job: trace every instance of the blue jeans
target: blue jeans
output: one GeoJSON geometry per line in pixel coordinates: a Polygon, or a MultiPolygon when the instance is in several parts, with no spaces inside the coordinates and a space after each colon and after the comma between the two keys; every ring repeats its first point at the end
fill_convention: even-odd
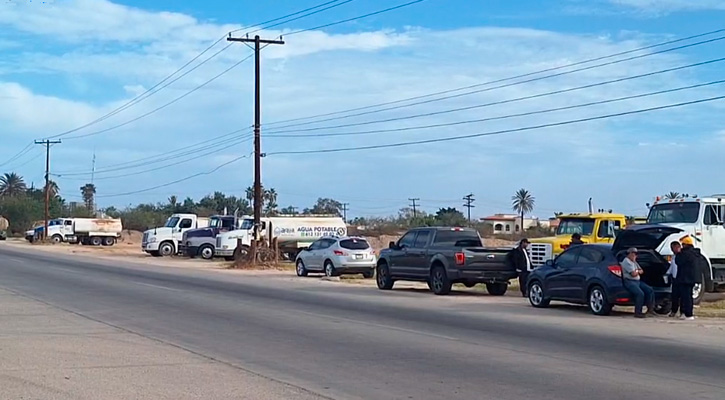
{"type": "Polygon", "coordinates": [[[624,287],[634,296],[635,302],[635,313],[641,315],[644,304],[646,303],[650,310],[653,311],[654,305],[654,290],[647,284],[639,280],[632,280],[624,279],[624,287]]]}

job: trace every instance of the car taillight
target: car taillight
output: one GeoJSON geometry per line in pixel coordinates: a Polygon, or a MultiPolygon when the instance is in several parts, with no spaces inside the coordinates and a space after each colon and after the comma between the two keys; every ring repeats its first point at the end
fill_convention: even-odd
{"type": "Polygon", "coordinates": [[[341,256],[347,255],[346,254],[346,253],[342,251],[338,250],[334,250],[334,255],[341,256]]]}
{"type": "Polygon", "coordinates": [[[565,250],[570,246],[567,244],[560,244],[560,248],[564,250],[565,250]]]}
{"type": "Polygon", "coordinates": [[[619,277],[622,277],[622,270],[621,266],[617,265],[613,265],[608,267],[609,271],[615,275],[619,277]]]}
{"type": "Polygon", "coordinates": [[[461,265],[465,264],[465,254],[462,252],[459,252],[455,253],[455,261],[457,265],[461,265]]]}

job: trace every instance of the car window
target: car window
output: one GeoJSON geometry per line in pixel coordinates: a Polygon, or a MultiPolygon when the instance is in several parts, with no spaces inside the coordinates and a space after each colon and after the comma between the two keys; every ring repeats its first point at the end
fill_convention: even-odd
{"type": "Polygon", "coordinates": [[[187,229],[192,227],[192,220],[190,219],[183,219],[180,224],[179,227],[179,228],[183,229],[187,229]]]}
{"type": "Polygon", "coordinates": [[[399,247],[405,247],[412,248],[414,244],[415,240],[415,236],[417,232],[414,231],[406,233],[399,241],[398,244],[399,247]]]}
{"type": "Polygon", "coordinates": [[[345,249],[352,250],[365,250],[371,247],[366,240],[358,238],[350,238],[346,239],[340,241],[340,247],[345,249]]]}
{"type": "Polygon", "coordinates": [[[588,247],[582,247],[577,262],[577,264],[583,265],[587,265],[596,264],[604,260],[604,256],[599,250],[588,247]]]}
{"type": "Polygon", "coordinates": [[[719,218],[720,213],[719,206],[708,205],[705,209],[704,220],[704,225],[717,225],[720,223],[719,218]]]}
{"type": "Polygon", "coordinates": [[[73,221],[71,220],[67,220],[66,222],[65,220],[65,225],[68,226],[69,226],[73,225],[73,221]]]}
{"type": "Polygon", "coordinates": [[[453,230],[437,230],[435,235],[434,242],[435,245],[446,246],[456,246],[456,243],[465,243],[465,245],[461,245],[461,247],[481,247],[481,239],[477,232],[472,230],[461,230],[457,231],[453,230]]]}
{"type": "Polygon", "coordinates": [[[422,230],[420,231],[419,231],[417,236],[413,247],[416,248],[425,248],[428,242],[429,237],[430,235],[430,231],[428,230],[422,230]]]}
{"type": "Polygon", "coordinates": [[[563,265],[574,265],[581,248],[580,246],[576,246],[571,249],[564,252],[557,257],[555,263],[563,265]]]}
{"type": "Polygon", "coordinates": [[[308,247],[308,250],[315,250],[320,249],[320,240],[318,240],[314,242],[308,247]]]}
{"type": "Polygon", "coordinates": [[[604,220],[600,222],[600,223],[597,235],[600,238],[612,238],[613,236],[614,229],[615,225],[614,226],[614,221],[606,220],[604,220]]]}
{"type": "Polygon", "coordinates": [[[326,249],[332,246],[336,241],[335,239],[321,239],[320,242],[320,249],[326,249]]]}

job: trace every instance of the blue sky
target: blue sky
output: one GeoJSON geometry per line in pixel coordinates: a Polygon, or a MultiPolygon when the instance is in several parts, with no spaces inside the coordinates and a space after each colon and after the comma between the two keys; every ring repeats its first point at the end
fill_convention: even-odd
{"type": "MultiPolygon", "coordinates": [[[[274,154],[282,152],[376,145],[504,130],[621,112],[723,95],[723,84],[567,111],[503,119],[497,117],[606,100],[725,79],[722,62],[539,98],[442,114],[442,110],[457,109],[597,83],[725,57],[725,40],[549,79],[399,109],[282,129],[274,122],[378,104],[537,71],[722,28],[725,17],[725,3],[718,0],[605,0],[515,1],[427,0],[409,7],[354,22],[286,37],[286,45],[266,48],[263,61],[263,119],[264,185],[278,189],[280,205],[310,206],[317,197],[331,197],[350,203],[351,215],[390,215],[416,197],[428,212],[444,206],[460,207],[462,195],[476,194],[476,216],[508,211],[512,193],[523,186],[532,192],[538,202],[534,214],[544,218],[556,211],[583,211],[590,196],[598,206],[630,214],[645,214],[644,204],[657,195],[671,190],[701,194],[723,192],[714,172],[725,167],[724,101],[574,125],[424,145],[353,152],[302,154],[274,154]],[[397,129],[438,124],[441,128],[364,134],[360,131],[397,129]],[[487,118],[492,121],[450,126],[454,122],[487,118]],[[345,136],[309,137],[316,134],[359,133],[345,136]],[[434,116],[398,119],[428,113],[434,116]]],[[[59,0],[48,2],[12,0],[0,3],[0,172],[15,171],[40,186],[43,174],[42,149],[37,145],[8,163],[32,141],[80,127],[118,108],[167,76],[228,31],[326,2],[322,0],[236,1],[151,1],[59,0]]],[[[191,95],[135,122],[126,123],[166,104],[230,67],[251,52],[237,43],[202,66],[152,96],[103,121],[64,136],[62,144],[53,148],[52,170],[64,196],[78,201],[80,186],[89,181],[93,153],[97,158],[98,203],[103,206],[163,201],[170,195],[199,197],[216,189],[239,195],[251,184],[252,164],[247,158],[178,184],[166,184],[216,168],[252,151],[247,132],[220,136],[252,124],[253,62],[245,62],[191,95]],[[111,128],[108,132],[73,138],[111,128]]],[[[273,37],[401,4],[407,0],[355,0],[330,10],[259,33],[265,37],[273,37]]],[[[222,41],[200,60],[223,48],[222,41]]]]}

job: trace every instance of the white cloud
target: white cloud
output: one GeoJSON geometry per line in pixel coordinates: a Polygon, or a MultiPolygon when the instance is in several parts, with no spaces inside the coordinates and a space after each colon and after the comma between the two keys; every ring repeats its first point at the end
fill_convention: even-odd
{"type": "MultiPolygon", "coordinates": [[[[457,198],[469,191],[494,201],[480,207],[482,214],[508,204],[509,194],[523,185],[536,193],[542,211],[577,211],[591,195],[610,208],[626,208],[625,200],[638,205],[644,201],[626,198],[610,182],[626,175],[643,181],[637,192],[647,200],[663,181],[683,174],[675,166],[698,164],[686,154],[669,154],[667,146],[638,146],[642,143],[679,143],[694,132],[714,132],[717,121],[707,118],[709,107],[705,106],[607,121],[445,143],[364,152],[319,154],[304,156],[269,156],[263,160],[264,184],[279,189],[281,205],[301,199],[286,200],[284,193],[308,194],[305,204],[320,196],[338,197],[355,205],[357,199],[400,198],[402,207],[410,196],[432,199],[457,198]],[[647,176],[656,172],[664,178],[647,176]]],[[[270,46],[263,54],[263,122],[306,116],[390,101],[512,76],[630,49],[662,39],[630,32],[601,35],[575,35],[520,28],[472,28],[444,31],[410,28],[401,31],[381,30],[340,35],[311,32],[286,38],[286,46],[270,46]]],[[[91,36],[101,43],[140,42],[140,46],[122,46],[122,51],[102,46],[82,46],[65,53],[40,50],[18,57],[28,83],[0,82],[0,136],[15,145],[0,147],[0,160],[7,159],[33,138],[63,131],[89,122],[123,104],[177,68],[229,27],[202,22],[186,15],[148,12],[102,1],[77,1],[68,21],[55,21],[59,11],[51,8],[12,19],[0,15],[0,24],[25,33],[34,24],[46,24],[35,34],[83,43],[91,36]],[[28,89],[39,72],[54,78],[88,81],[75,87],[37,90],[28,89]],[[84,15],[107,11],[106,18],[149,26],[136,32],[117,32],[117,21],[108,26],[92,18],[81,24],[84,15]],[[80,89],[101,85],[108,94],[82,102],[80,89]],[[185,40],[168,41],[168,31],[185,40]]],[[[94,147],[100,168],[134,159],[158,155],[252,124],[252,62],[246,63],[193,95],[151,116],[114,131],[81,140],[67,140],[54,150],[54,171],[88,171],[94,147]]],[[[264,152],[370,145],[451,136],[527,126],[659,105],[708,94],[707,89],[544,115],[416,131],[330,138],[273,138],[271,126],[263,129],[264,152]]],[[[628,76],[693,62],[688,56],[673,53],[449,100],[331,122],[337,124],[398,117],[502,100],[628,76]]],[[[676,73],[573,92],[547,98],[383,124],[336,129],[331,132],[392,128],[484,118],[582,103],[684,85],[700,79],[696,74],[676,73]]],[[[136,177],[98,181],[99,193],[115,193],[150,187],[203,171],[251,151],[251,143],[221,146],[208,157],[136,177]]],[[[161,106],[218,73],[250,51],[240,44],[156,95],[122,113],[79,133],[86,133],[118,124],[161,106]]],[[[212,175],[135,197],[103,200],[117,205],[135,201],[247,186],[251,181],[250,163],[244,160],[212,175]]],[[[68,177],[58,180],[62,187],[75,187],[88,177],[68,177]]],[[[23,174],[36,174],[35,168],[25,167],[23,174]]],[[[369,208],[377,206],[359,201],[369,208]]]]}
{"type": "Polygon", "coordinates": [[[647,12],[662,12],[685,11],[708,10],[725,10],[725,2],[721,0],[607,0],[615,5],[635,8],[647,12]]]}

